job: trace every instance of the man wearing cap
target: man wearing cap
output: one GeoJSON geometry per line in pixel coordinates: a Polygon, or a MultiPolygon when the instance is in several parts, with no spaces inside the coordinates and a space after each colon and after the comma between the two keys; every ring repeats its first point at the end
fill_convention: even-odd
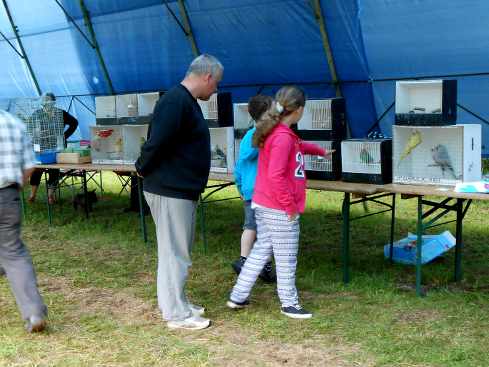
{"type": "Polygon", "coordinates": [[[31,143],[26,134],[26,127],[19,119],[0,109],[0,266],[5,272],[15,298],[22,317],[26,322],[25,328],[29,332],[38,332],[43,330],[46,325],[47,308],[40,295],[37,286],[37,281],[30,254],[20,237],[21,223],[21,214],[19,190],[32,172],[34,165],[34,158],[31,143]]]}
{"type": "MultiPolygon", "coordinates": [[[[53,93],[48,92],[42,95],[41,100],[42,108],[34,112],[31,118],[39,117],[42,121],[52,116],[59,116],[59,119],[62,119],[64,126],[69,126],[64,133],[64,138],[65,142],[75,131],[78,126],[78,120],[64,110],[55,107],[55,103],[56,99],[53,93]]],[[[60,173],[59,169],[49,169],[48,172],[49,176],[48,183],[48,200],[50,204],[54,204],[54,190],[58,184],[60,173]]],[[[28,199],[30,203],[34,202],[35,200],[43,171],[38,169],[33,172],[30,179],[31,193],[28,199]]]]}

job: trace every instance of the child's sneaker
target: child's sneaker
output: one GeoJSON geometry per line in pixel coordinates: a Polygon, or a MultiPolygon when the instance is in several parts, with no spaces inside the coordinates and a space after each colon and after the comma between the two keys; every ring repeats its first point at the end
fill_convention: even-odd
{"type": "Polygon", "coordinates": [[[242,256],[241,255],[240,259],[239,259],[235,261],[231,264],[233,268],[237,275],[239,275],[241,270],[243,266],[246,261],[247,258],[242,256]]]}
{"type": "Polygon", "coordinates": [[[238,302],[232,301],[231,299],[229,300],[228,300],[226,304],[229,308],[234,309],[241,309],[245,307],[250,303],[248,302],[250,301],[246,300],[242,302],[238,302]]]}
{"type": "Polygon", "coordinates": [[[263,280],[264,282],[269,283],[275,283],[276,281],[276,274],[273,268],[272,262],[271,261],[267,263],[266,263],[259,275],[259,278],[263,280]]]}
{"type": "Polygon", "coordinates": [[[310,318],[312,317],[312,313],[304,309],[299,305],[283,307],[282,306],[281,313],[289,317],[297,319],[305,319],[310,318]]]}
{"type": "Polygon", "coordinates": [[[207,328],[210,324],[210,320],[199,316],[194,315],[190,317],[183,320],[173,321],[167,321],[167,325],[169,329],[178,329],[195,330],[199,330],[207,328]]]}
{"type": "Polygon", "coordinates": [[[191,310],[193,315],[200,316],[202,316],[205,312],[205,308],[202,306],[190,303],[188,303],[189,306],[191,310]]]}

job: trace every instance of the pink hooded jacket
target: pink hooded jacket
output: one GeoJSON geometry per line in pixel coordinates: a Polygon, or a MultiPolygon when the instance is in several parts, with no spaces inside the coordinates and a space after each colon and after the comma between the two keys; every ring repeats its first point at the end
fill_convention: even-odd
{"type": "Polygon", "coordinates": [[[252,201],[257,204],[268,208],[282,210],[289,214],[302,213],[305,207],[306,185],[306,179],[304,165],[304,154],[322,156],[326,153],[324,149],[314,144],[305,143],[285,124],[279,123],[266,138],[263,147],[259,150],[258,165],[258,171],[256,180],[254,193],[252,201]]]}

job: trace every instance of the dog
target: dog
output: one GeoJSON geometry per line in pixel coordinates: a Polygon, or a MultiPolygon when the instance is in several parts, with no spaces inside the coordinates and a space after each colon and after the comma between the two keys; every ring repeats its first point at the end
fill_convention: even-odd
{"type": "Polygon", "coordinates": [[[89,212],[93,211],[93,204],[97,202],[98,200],[95,190],[93,190],[87,192],[87,203],[85,203],[85,197],[84,193],[76,194],[73,200],[73,206],[75,210],[78,210],[78,207],[83,208],[81,209],[85,210],[85,204],[87,204],[88,210],[89,212]]]}

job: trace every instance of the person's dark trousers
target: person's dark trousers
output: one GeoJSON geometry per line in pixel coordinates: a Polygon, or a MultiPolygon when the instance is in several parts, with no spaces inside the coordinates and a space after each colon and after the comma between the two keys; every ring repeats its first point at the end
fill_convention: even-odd
{"type": "Polygon", "coordinates": [[[20,237],[21,223],[21,212],[19,192],[16,187],[0,188],[0,265],[5,271],[20,312],[23,319],[27,319],[34,315],[42,317],[47,316],[47,309],[38,290],[36,276],[30,254],[20,237]]]}
{"type": "MultiPolygon", "coordinates": [[[[48,187],[51,188],[56,188],[58,184],[60,176],[60,170],[58,169],[49,169],[47,170],[48,174],[48,187]]],[[[30,178],[30,185],[33,186],[39,186],[41,181],[42,174],[44,170],[42,169],[35,169],[30,178]]]]}
{"type": "MultiPolygon", "coordinates": [[[[132,175],[130,181],[130,207],[125,211],[132,211],[139,212],[139,200],[138,185],[138,181],[137,176],[132,175]]],[[[143,206],[144,214],[146,215],[150,213],[150,210],[148,205],[144,196],[143,196],[142,200],[143,202],[143,206]]]]}

